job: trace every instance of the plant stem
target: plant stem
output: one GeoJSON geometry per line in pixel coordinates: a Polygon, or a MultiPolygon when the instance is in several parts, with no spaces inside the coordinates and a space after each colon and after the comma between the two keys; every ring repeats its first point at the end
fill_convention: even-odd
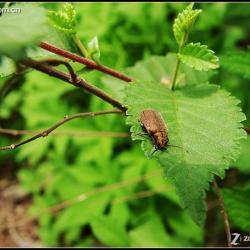
{"type": "Polygon", "coordinates": [[[30,59],[20,62],[23,64],[27,66],[35,69],[42,72],[54,77],[55,77],[69,83],[77,87],[80,87],[97,96],[106,102],[121,110],[121,111],[125,113],[127,109],[126,107],[125,107],[118,101],[109,95],[105,92],[104,92],[100,89],[90,84],[86,81],[84,79],[78,78],[77,77],[77,81],[72,81],[71,77],[70,75],[55,69],[54,68],[42,63],[30,59]]]}
{"type": "Polygon", "coordinates": [[[175,90],[177,77],[180,65],[180,60],[181,59],[177,58],[177,63],[175,68],[173,80],[172,85],[172,90],[175,90]]]}
{"type": "Polygon", "coordinates": [[[84,57],[88,58],[89,56],[89,54],[87,50],[81,41],[78,35],[73,35],[73,39],[75,43],[81,52],[84,57]]]}
{"type": "Polygon", "coordinates": [[[120,114],[123,113],[119,110],[110,110],[108,111],[92,112],[78,113],[73,115],[65,116],[64,119],[59,121],[49,128],[39,133],[28,139],[16,144],[14,144],[7,146],[0,147],[0,150],[8,150],[15,149],[20,146],[26,144],[39,138],[48,136],[50,133],[65,123],[69,121],[77,118],[88,117],[92,117],[102,115],[110,114],[114,114],[116,113],[120,114]]]}
{"type": "Polygon", "coordinates": [[[231,242],[231,235],[230,226],[227,213],[225,207],[222,195],[221,194],[217,183],[215,179],[213,182],[213,186],[218,199],[219,204],[221,209],[221,212],[223,216],[225,228],[225,230],[227,238],[227,245],[228,247],[232,247],[231,242]]]}
{"type": "Polygon", "coordinates": [[[133,80],[131,77],[127,76],[120,72],[116,71],[113,69],[107,67],[100,64],[98,64],[92,60],[86,58],[62,49],[61,49],[50,44],[45,42],[41,42],[40,45],[40,47],[55,54],[59,55],[72,60],[88,66],[90,68],[92,68],[100,71],[104,73],[112,76],[127,82],[132,82],[133,80]]]}
{"type": "MultiPolygon", "coordinates": [[[[176,86],[176,82],[179,69],[181,61],[177,55],[177,61],[174,73],[172,84],[172,90],[175,90],[176,86]]],[[[179,53],[181,49],[185,44],[187,40],[189,33],[190,32],[186,32],[180,45],[179,46],[178,53],[179,53]]]]}

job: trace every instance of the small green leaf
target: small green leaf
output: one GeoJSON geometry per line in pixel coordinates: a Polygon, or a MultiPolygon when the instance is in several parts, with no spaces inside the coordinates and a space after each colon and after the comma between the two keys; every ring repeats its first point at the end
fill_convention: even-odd
{"type": "Polygon", "coordinates": [[[76,32],[75,28],[76,22],[76,13],[74,8],[72,4],[68,3],[65,3],[60,11],[50,11],[49,10],[48,15],[50,19],[53,23],[55,27],[61,31],[71,34],[75,34],[76,32]]]}
{"type": "Polygon", "coordinates": [[[88,46],[87,46],[90,58],[97,62],[99,62],[100,58],[100,52],[98,40],[97,36],[95,36],[88,44],[88,46]]]}
{"type": "Polygon", "coordinates": [[[199,9],[195,10],[192,9],[193,5],[193,3],[192,3],[189,5],[180,13],[178,15],[174,22],[173,29],[174,35],[176,40],[180,47],[182,46],[185,41],[186,34],[188,33],[191,27],[200,13],[203,11],[199,9]]]}
{"type": "MultiPolygon", "coordinates": [[[[74,53],[80,53],[80,52],[73,39],[71,34],[66,32],[62,32],[58,29],[53,26],[50,25],[48,29],[49,29],[48,35],[44,38],[44,41],[66,50],[70,51],[74,53]]],[[[51,53],[51,55],[55,56],[55,55],[51,53]]],[[[40,50],[42,50],[41,48],[40,50]]],[[[43,51],[42,53],[44,53],[43,51]]]]}
{"type": "Polygon", "coordinates": [[[76,23],[76,12],[74,6],[70,3],[66,3],[63,5],[63,9],[62,13],[66,13],[64,14],[68,17],[67,18],[73,27],[76,23]]]}
{"type": "Polygon", "coordinates": [[[205,190],[209,189],[209,184],[213,179],[215,174],[223,178],[225,169],[229,167],[230,163],[236,159],[240,152],[240,140],[246,137],[245,131],[241,129],[242,125],[240,122],[244,120],[245,116],[237,105],[239,101],[227,92],[219,88],[219,86],[208,84],[189,86],[176,91],[172,91],[157,82],[150,82],[145,81],[127,85],[125,103],[128,108],[128,112],[127,123],[131,125],[132,140],[142,140],[142,148],[146,155],[151,159],[154,146],[150,138],[144,138],[139,133],[143,132],[140,124],[138,120],[141,112],[145,109],[150,108],[156,110],[161,113],[168,129],[169,144],[181,147],[179,148],[169,146],[166,150],[155,152],[154,157],[156,157],[165,170],[166,177],[173,180],[178,196],[179,195],[182,207],[186,208],[195,222],[201,225],[204,221],[206,208],[204,199],[205,197],[205,190]]]}
{"type": "Polygon", "coordinates": [[[37,45],[41,40],[47,33],[47,19],[45,9],[41,7],[34,5],[31,6],[26,4],[19,4],[14,6],[21,9],[21,13],[11,14],[5,14],[0,17],[1,22],[0,29],[1,38],[0,41],[0,55],[5,55],[14,59],[17,60],[25,56],[26,49],[31,47],[37,45]]]}
{"type": "Polygon", "coordinates": [[[202,45],[199,43],[190,43],[183,47],[178,54],[178,56],[182,62],[191,67],[196,69],[197,70],[201,71],[202,70],[206,71],[210,69],[215,69],[219,67],[219,61],[218,57],[215,56],[213,51],[209,49],[206,45],[202,45]]]}

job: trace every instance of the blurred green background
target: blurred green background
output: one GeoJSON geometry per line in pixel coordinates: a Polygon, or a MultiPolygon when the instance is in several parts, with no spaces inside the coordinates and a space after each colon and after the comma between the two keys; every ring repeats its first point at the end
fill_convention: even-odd
{"type": "MultiPolygon", "coordinates": [[[[212,192],[208,192],[208,208],[207,221],[204,228],[198,227],[180,206],[178,198],[172,186],[163,176],[160,166],[153,160],[147,160],[140,148],[140,143],[131,141],[129,137],[124,138],[105,136],[83,136],[65,135],[65,130],[76,133],[90,131],[129,132],[129,127],[125,125],[125,118],[117,115],[74,120],[56,130],[62,134],[52,135],[25,145],[14,151],[0,151],[1,178],[0,182],[2,206],[0,211],[5,211],[11,205],[12,212],[6,216],[16,216],[14,226],[21,240],[14,237],[4,223],[4,216],[2,212],[0,245],[19,245],[24,242],[46,246],[191,246],[224,246],[226,241],[223,223],[219,210],[214,203],[215,198],[212,192]],[[15,191],[7,200],[5,192],[15,186],[15,191]],[[24,208],[21,213],[16,212],[16,207],[24,208]],[[53,207],[55,211],[49,211],[47,207],[53,207]],[[28,220],[33,217],[37,220],[28,220]]],[[[184,3],[74,3],[78,19],[77,30],[82,41],[87,42],[97,34],[99,40],[102,64],[118,69],[132,66],[138,61],[146,59],[153,55],[165,55],[169,52],[176,52],[177,46],[173,36],[172,27],[174,18],[188,4],[184,3]]],[[[110,109],[109,105],[90,95],[58,80],[37,72],[30,72],[20,79],[15,91],[11,91],[4,99],[0,100],[0,127],[16,129],[40,130],[48,127],[68,114],[80,112],[110,109]]],[[[250,3],[196,3],[195,7],[203,10],[190,35],[190,40],[208,45],[219,57],[238,50],[248,51],[250,40],[250,3]]],[[[240,74],[234,74],[224,67],[222,60],[221,68],[211,77],[211,82],[221,85],[242,101],[241,106],[248,118],[250,114],[249,80],[240,74]]],[[[244,142],[243,152],[238,162],[228,172],[222,187],[230,188],[248,183],[250,172],[249,152],[250,140],[244,142]]],[[[233,232],[250,233],[249,223],[237,220],[238,215],[230,212],[230,201],[227,201],[233,232]]],[[[104,74],[92,72],[87,75],[88,80],[111,94],[112,91],[102,78],[104,74]]],[[[0,145],[8,145],[28,136],[14,136],[0,134],[0,145]]],[[[58,10],[63,3],[45,3],[41,5],[52,10],[58,10]]],[[[4,83],[0,78],[0,89],[4,83]]],[[[245,206],[246,216],[250,217],[245,206]]],[[[247,120],[244,125],[250,126],[247,120]]]]}

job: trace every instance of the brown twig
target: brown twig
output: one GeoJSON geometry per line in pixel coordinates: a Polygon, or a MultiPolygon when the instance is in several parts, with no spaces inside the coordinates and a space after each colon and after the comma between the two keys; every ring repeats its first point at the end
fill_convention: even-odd
{"type": "Polygon", "coordinates": [[[134,193],[127,195],[125,195],[121,197],[119,197],[112,202],[112,204],[115,204],[127,202],[133,200],[135,200],[148,197],[159,194],[160,192],[164,192],[166,191],[166,187],[167,186],[163,185],[154,190],[147,190],[134,193]]]}
{"type": "Polygon", "coordinates": [[[78,113],[73,115],[67,116],[65,116],[63,120],[59,121],[55,124],[49,128],[39,133],[28,139],[16,144],[14,144],[7,146],[0,147],[0,150],[7,150],[14,149],[20,146],[35,140],[41,137],[45,137],[49,135],[49,134],[60,126],[69,121],[77,118],[91,116],[91,117],[101,115],[119,113],[119,114],[123,113],[119,110],[110,110],[108,111],[92,112],[78,113]]]}
{"type": "Polygon", "coordinates": [[[231,242],[231,235],[230,226],[227,213],[225,207],[222,195],[221,194],[217,183],[215,179],[213,182],[213,186],[221,209],[221,212],[223,216],[225,228],[225,230],[227,238],[227,245],[228,247],[232,247],[231,242]]]}
{"type": "Polygon", "coordinates": [[[65,73],[51,67],[46,64],[35,61],[31,59],[30,59],[20,62],[23,64],[29,67],[37,70],[62,80],[71,84],[77,87],[80,87],[97,96],[106,102],[110,103],[110,104],[124,112],[124,114],[127,109],[127,108],[123,106],[120,102],[115,99],[100,89],[90,84],[86,81],[83,79],[79,78],[78,77],[76,81],[72,81],[71,77],[69,74],[65,74],[65,73]]]}
{"type": "Polygon", "coordinates": [[[41,211],[41,213],[50,211],[53,213],[55,213],[67,207],[83,201],[99,193],[106,192],[118,189],[125,187],[142,182],[155,176],[159,176],[162,172],[158,170],[156,170],[149,174],[145,174],[145,175],[128,180],[124,180],[120,182],[112,183],[95,189],[88,192],[83,193],[72,199],[62,202],[51,207],[45,208],[45,209],[41,211]]]}
{"type": "MultiPolygon", "coordinates": [[[[123,132],[119,132],[101,131],[55,131],[53,134],[53,136],[66,136],[85,137],[106,137],[123,138],[127,138],[129,137],[129,133],[123,132]]],[[[4,134],[12,136],[27,135],[33,135],[39,133],[39,131],[35,130],[20,130],[12,129],[0,128],[0,134],[4,134]]]]}
{"type": "Polygon", "coordinates": [[[78,55],[52,45],[46,42],[41,42],[40,45],[40,47],[55,54],[59,55],[72,60],[88,66],[90,68],[92,68],[100,71],[104,73],[112,76],[127,82],[130,82],[134,80],[132,78],[112,69],[97,63],[89,59],[82,57],[78,55]]]}
{"type": "Polygon", "coordinates": [[[66,61],[65,60],[53,59],[49,58],[51,59],[39,60],[40,63],[45,63],[51,66],[58,66],[62,64],[63,65],[66,67],[71,77],[71,81],[73,82],[77,82],[77,76],[74,71],[71,65],[66,61]]]}

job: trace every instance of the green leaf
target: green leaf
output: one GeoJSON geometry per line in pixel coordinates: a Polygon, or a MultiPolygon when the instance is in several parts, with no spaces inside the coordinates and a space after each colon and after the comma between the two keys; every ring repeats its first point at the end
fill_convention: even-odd
{"type": "Polygon", "coordinates": [[[199,43],[190,43],[183,47],[178,54],[178,56],[182,62],[191,67],[196,69],[197,70],[201,71],[202,70],[206,71],[210,69],[215,69],[219,67],[218,59],[219,58],[215,56],[213,51],[209,49],[206,45],[202,45],[199,43]]]}
{"type": "Polygon", "coordinates": [[[88,44],[88,46],[87,46],[90,58],[97,62],[99,62],[100,58],[100,51],[98,41],[98,39],[96,35],[88,44]]]}
{"type": "Polygon", "coordinates": [[[129,238],[126,232],[125,228],[120,225],[119,221],[115,220],[111,217],[105,216],[101,216],[94,218],[91,222],[91,227],[96,237],[103,243],[108,246],[121,246],[126,247],[124,246],[129,246],[130,242],[129,238]]]}
{"type": "MultiPolygon", "coordinates": [[[[48,29],[49,31],[48,35],[43,40],[53,45],[66,50],[70,51],[74,53],[80,53],[80,52],[73,39],[71,34],[63,32],[62,32],[54,27],[50,25],[48,29]]],[[[44,55],[44,50],[40,49],[42,52],[44,55]]],[[[54,56],[55,58],[55,54],[51,53],[50,54],[54,56]]],[[[49,56],[47,55],[46,55],[47,57],[49,56]]]]}
{"type": "Polygon", "coordinates": [[[108,203],[109,197],[108,193],[106,196],[106,194],[102,196],[90,197],[85,200],[81,202],[79,202],[69,207],[60,213],[54,225],[53,230],[55,230],[58,234],[65,231],[69,231],[72,228],[81,227],[91,222],[92,222],[92,217],[94,216],[101,217],[108,203]]]}
{"type": "Polygon", "coordinates": [[[120,225],[125,227],[130,217],[130,210],[127,205],[126,203],[114,203],[111,208],[110,214],[109,216],[115,220],[119,221],[120,225]]]}
{"type": "Polygon", "coordinates": [[[168,129],[169,144],[181,147],[179,148],[169,146],[165,151],[158,151],[154,155],[164,168],[166,177],[172,179],[181,202],[182,207],[186,208],[194,220],[199,224],[203,224],[205,216],[205,192],[209,187],[209,182],[211,182],[215,174],[223,177],[225,168],[226,170],[232,161],[236,159],[240,151],[240,139],[247,137],[244,131],[241,129],[242,125],[240,122],[244,120],[245,116],[237,105],[239,101],[227,92],[214,85],[205,84],[187,87],[173,92],[164,86],[156,82],[148,82],[144,81],[127,85],[125,104],[128,108],[128,114],[127,123],[131,125],[132,140],[143,140],[142,144],[142,148],[146,155],[150,158],[154,146],[149,138],[146,139],[137,133],[143,132],[141,126],[138,120],[140,114],[144,109],[151,108],[156,110],[161,113],[168,129]]]}
{"type": "Polygon", "coordinates": [[[0,43],[0,55],[5,55],[14,59],[17,60],[25,56],[26,49],[31,47],[37,45],[46,34],[47,32],[47,24],[46,26],[47,19],[46,14],[44,8],[33,5],[32,6],[24,4],[19,4],[14,6],[21,9],[21,13],[11,14],[6,14],[0,17],[1,22],[0,31],[1,36],[0,43]]]}
{"type": "Polygon", "coordinates": [[[195,10],[192,9],[193,5],[193,3],[192,3],[189,5],[180,13],[178,15],[174,22],[173,29],[174,35],[176,40],[180,47],[182,46],[185,41],[187,33],[188,33],[191,27],[200,13],[203,11],[199,9],[195,10]]]}
{"type": "Polygon", "coordinates": [[[72,34],[75,34],[76,32],[75,28],[76,24],[76,12],[72,4],[68,3],[64,3],[66,4],[63,4],[62,10],[58,11],[49,11],[48,14],[49,17],[52,22],[57,29],[64,32],[72,34]]]}
{"type": "Polygon", "coordinates": [[[247,79],[250,79],[250,50],[246,51],[231,52],[221,56],[220,59],[222,68],[223,68],[233,73],[238,74],[242,76],[247,79]]]}
{"type": "MultiPolygon", "coordinates": [[[[153,56],[148,59],[141,61],[137,62],[133,67],[126,68],[123,72],[137,80],[146,81],[151,81],[160,82],[165,85],[170,87],[172,77],[173,77],[177,59],[177,55],[173,53],[169,53],[165,56],[153,56]]],[[[178,86],[193,85],[209,82],[208,81],[212,73],[211,72],[199,71],[193,69],[189,67],[184,64],[180,64],[179,73],[177,78],[177,82],[178,86]]],[[[111,90],[116,98],[123,102],[124,94],[124,88],[125,86],[123,81],[113,78],[115,77],[106,76],[102,78],[102,82],[111,90]]]]}
{"type": "Polygon", "coordinates": [[[243,188],[223,189],[222,192],[226,208],[229,215],[229,219],[232,224],[243,230],[247,232],[250,232],[250,216],[249,212],[250,196],[250,186],[248,185],[248,186],[243,188]]]}

